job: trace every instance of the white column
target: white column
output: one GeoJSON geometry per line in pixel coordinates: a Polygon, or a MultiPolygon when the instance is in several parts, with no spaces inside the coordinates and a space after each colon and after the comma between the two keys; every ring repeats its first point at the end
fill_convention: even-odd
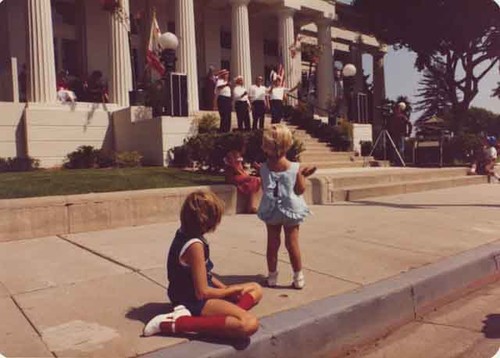
{"type": "Polygon", "coordinates": [[[29,68],[27,94],[29,102],[48,103],[52,103],[56,102],[56,82],[52,24],[51,7],[51,0],[28,0],[27,14],[28,16],[28,60],[29,68]]]}
{"type": "Polygon", "coordinates": [[[319,59],[317,76],[318,90],[318,104],[321,108],[328,109],[333,93],[333,52],[331,32],[331,19],[322,18],[316,22],[318,30],[318,45],[321,46],[321,54],[319,59]]]}
{"type": "Polygon", "coordinates": [[[129,38],[130,21],[129,20],[129,0],[120,0],[122,10],[114,13],[110,16],[110,70],[109,90],[110,102],[126,107],[129,106],[129,91],[132,90],[132,74],[129,38]]]}
{"type": "Polygon", "coordinates": [[[252,82],[250,47],[250,36],[248,12],[248,8],[247,6],[250,0],[231,0],[232,10],[232,45],[231,68],[231,76],[234,77],[240,75],[244,77],[246,87],[250,86],[252,82]]]}
{"type": "Polygon", "coordinates": [[[384,57],[387,51],[387,47],[382,47],[380,50],[373,54],[373,121],[373,129],[374,135],[378,135],[382,127],[383,122],[381,112],[379,108],[386,95],[385,82],[384,57]]]}
{"type": "Polygon", "coordinates": [[[285,86],[292,89],[296,84],[293,77],[293,60],[291,54],[291,48],[294,44],[295,37],[294,34],[294,20],[293,16],[295,11],[292,9],[287,8],[279,10],[279,39],[280,49],[282,56],[285,75],[285,86]]]}
{"type": "Polygon", "coordinates": [[[187,74],[188,98],[188,110],[191,115],[199,110],[198,70],[197,69],[197,55],[195,35],[195,30],[194,4],[193,0],[176,0],[175,7],[176,11],[175,16],[176,34],[179,39],[179,46],[177,50],[177,55],[178,59],[177,66],[177,71],[187,74]]]}

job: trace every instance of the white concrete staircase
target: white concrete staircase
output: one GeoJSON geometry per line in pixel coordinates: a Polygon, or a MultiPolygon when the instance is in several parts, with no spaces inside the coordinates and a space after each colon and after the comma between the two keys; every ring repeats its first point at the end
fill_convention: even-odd
{"type": "Polygon", "coordinates": [[[300,155],[300,161],[307,165],[313,165],[320,169],[337,168],[358,168],[370,166],[388,166],[390,163],[383,161],[375,161],[373,157],[362,157],[355,155],[355,153],[351,151],[347,152],[339,152],[333,151],[331,147],[326,143],[321,142],[316,138],[313,137],[304,130],[298,128],[292,125],[288,125],[294,134],[294,137],[298,139],[303,143],[305,150],[300,155]]]}
{"type": "Polygon", "coordinates": [[[468,176],[466,168],[461,167],[457,168],[375,168],[329,169],[319,170],[311,179],[311,187],[307,194],[309,202],[316,204],[327,204],[342,201],[354,201],[372,197],[384,196],[431,190],[453,187],[487,183],[487,176],[468,176]]]}

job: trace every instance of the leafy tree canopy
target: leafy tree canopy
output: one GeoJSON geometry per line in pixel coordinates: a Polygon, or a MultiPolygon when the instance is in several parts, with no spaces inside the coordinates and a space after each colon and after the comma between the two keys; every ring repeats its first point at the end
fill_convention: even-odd
{"type": "Polygon", "coordinates": [[[375,33],[377,37],[387,43],[409,48],[421,56],[430,56],[448,49],[460,52],[467,52],[472,44],[485,36],[490,36],[490,41],[484,44],[484,49],[490,51],[490,56],[500,56],[500,10],[493,0],[355,0],[354,5],[364,16],[364,24],[359,24],[368,32],[375,33]]]}
{"type": "Polygon", "coordinates": [[[439,102],[428,102],[437,108],[443,104],[450,104],[452,112],[459,116],[465,113],[478,92],[478,83],[500,60],[500,7],[492,0],[354,0],[354,6],[364,17],[359,26],[362,31],[375,34],[380,40],[400,48],[405,47],[417,53],[416,67],[420,70],[425,70],[424,90],[429,93],[420,94],[428,99],[434,95],[439,96],[439,102]]]}

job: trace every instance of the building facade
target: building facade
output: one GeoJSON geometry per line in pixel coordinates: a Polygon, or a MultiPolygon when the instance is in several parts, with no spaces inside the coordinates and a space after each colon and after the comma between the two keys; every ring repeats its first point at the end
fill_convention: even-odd
{"type": "MultiPolygon", "coordinates": [[[[145,77],[147,49],[153,11],[156,15],[161,31],[175,33],[179,39],[177,71],[188,74],[188,103],[190,116],[210,107],[204,100],[204,79],[210,67],[230,69],[231,77],[242,75],[249,86],[258,75],[267,77],[272,68],[281,64],[284,68],[286,84],[292,88],[314,69],[316,75],[315,88],[315,100],[319,108],[327,108],[335,95],[334,68],[340,68],[347,63],[353,63],[359,70],[353,82],[358,121],[371,122],[378,126],[373,103],[385,97],[383,59],[386,49],[374,38],[360,33],[349,27],[349,7],[320,0],[69,0],[7,0],[0,4],[0,47],[5,50],[0,52],[0,100],[2,104],[22,102],[25,90],[24,124],[27,128],[25,151],[33,157],[37,152],[30,143],[30,126],[35,125],[51,112],[65,113],[68,118],[79,113],[79,119],[91,116],[87,128],[100,121],[103,127],[110,113],[129,108],[129,91],[140,86],[145,77]],[[102,72],[109,91],[109,105],[78,103],[72,110],[58,104],[56,96],[57,74],[65,70],[73,76],[86,79],[96,71],[102,72]],[[357,94],[363,94],[362,58],[363,52],[373,55],[373,98],[371,108],[366,108],[368,102],[357,94]],[[120,4],[114,12],[103,10],[103,4],[120,4]],[[24,72],[26,86],[20,76],[24,72]]],[[[57,155],[46,162],[55,165],[57,155]]],[[[0,140],[0,157],[4,156],[0,140]]]]}

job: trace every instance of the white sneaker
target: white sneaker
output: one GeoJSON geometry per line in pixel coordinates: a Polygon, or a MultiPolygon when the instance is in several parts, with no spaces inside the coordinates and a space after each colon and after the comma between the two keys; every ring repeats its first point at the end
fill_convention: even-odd
{"type": "Polygon", "coordinates": [[[304,275],[302,271],[298,271],[300,272],[295,272],[293,278],[293,287],[296,289],[303,289],[305,285],[305,280],[304,275]]]}
{"type": "Polygon", "coordinates": [[[269,272],[267,280],[267,283],[268,287],[275,287],[277,286],[278,272],[279,271],[274,271],[276,272],[269,272]]]}
{"type": "Polygon", "coordinates": [[[151,336],[157,334],[161,332],[160,325],[164,322],[172,323],[172,333],[175,333],[175,321],[179,318],[185,316],[191,316],[190,311],[186,309],[183,305],[179,305],[174,308],[174,311],[167,314],[161,314],[156,316],[147,323],[143,330],[143,335],[146,337],[151,336]]]}

